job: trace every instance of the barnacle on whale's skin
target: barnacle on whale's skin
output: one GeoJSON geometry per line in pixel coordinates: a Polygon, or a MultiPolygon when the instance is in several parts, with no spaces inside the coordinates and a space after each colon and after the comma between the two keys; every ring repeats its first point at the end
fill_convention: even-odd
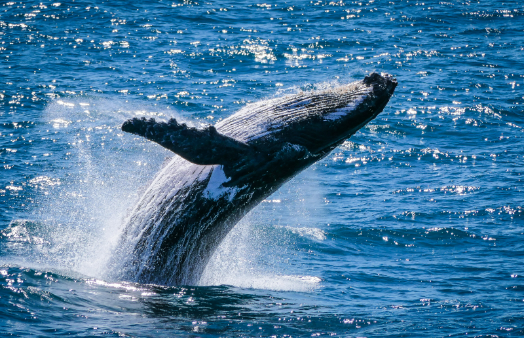
{"type": "Polygon", "coordinates": [[[140,135],[161,145],[177,154],[156,176],[128,217],[119,245],[113,254],[112,270],[118,274],[115,278],[166,285],[188,285],[197,283],[209,259],[224,237],[244,215],[295,175],[323,157],[375,117],[383,110],[393,93],[397,83],[390,75],[373,73],[362,80],[328,90],[305,92],[257,102],[246,106],[233,115],[213,126],[202,129],[191,128],[173,119],[167,122],[158,122],[153,119],[131,119],[122,125],[124,131],[140,135]]]}

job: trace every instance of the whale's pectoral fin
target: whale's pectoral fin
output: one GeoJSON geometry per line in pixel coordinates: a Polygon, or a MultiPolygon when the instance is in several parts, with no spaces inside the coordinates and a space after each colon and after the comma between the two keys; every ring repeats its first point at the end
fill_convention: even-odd
{"type": "Polygon", "coordinates": [[[142,136],[161,145],[193,163],[201,165],[210,165],[214,164],[229,165],[236,162],[241,158],[252,153],[252,151],[248,145],[221,134],[212,126],[202,129],[198,129],[189,127],[185,124],[180,124],[174,119],[170,119],[167,123],[163,122],[158,122],[153,119],[138,118],[134,118],[125,122],[122,126],[123,131],[142,136]]]}

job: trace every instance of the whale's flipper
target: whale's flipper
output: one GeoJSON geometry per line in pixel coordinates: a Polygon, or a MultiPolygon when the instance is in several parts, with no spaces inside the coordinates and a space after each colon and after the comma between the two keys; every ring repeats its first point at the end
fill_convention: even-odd
{"type": "Polygon", "coordinates": [[[202,129],[198,129],[189,127],[185,124],[180,124],[174,119],[170,119],[167,123],[163,122],[158,122],[153,119],[147,119],[143,117],[127,120],[122,126],[123,131],[142,136],[161,145],[193,163],[201,165],[215,165],[213,164],[228,165],[237,162],[243,157],[252,153],[251,148],[246,144],[221,134],[212,126],[202,129]]]}

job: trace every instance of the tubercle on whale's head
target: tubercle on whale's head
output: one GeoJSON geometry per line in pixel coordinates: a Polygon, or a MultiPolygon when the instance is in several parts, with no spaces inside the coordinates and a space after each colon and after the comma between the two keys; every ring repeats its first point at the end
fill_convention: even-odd
{"type": "Polygon", "coordinates": [[[390,75],[385,73],[380,74],[376,73],[372,73],[360,81],[334,89],[338,92],[340,92],[342,107],[328,110],[323,115],[324,122],[322,126],[325,133],[330,135],[330,140],[324,140],[324,142],[319,142],[319,147],[317,151],[330,150],[355,133],[382,112],[392,96],[397,85],[397,80],[390,75]]]}

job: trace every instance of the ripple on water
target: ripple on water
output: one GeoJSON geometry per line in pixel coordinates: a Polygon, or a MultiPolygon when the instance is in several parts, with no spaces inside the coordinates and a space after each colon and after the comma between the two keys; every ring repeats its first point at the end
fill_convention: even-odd
{"type": "Polygon", "coordinates": [[[522,4],[516,1],[492,2],[362,2],[226,3],[198,2],[89,3],[84,1],[46,3],[9,1],[0,4],[0,70],[3,82],[0,91],[0,253],[0,335],[245,336],[365,336],[522,335],[522,187],[523,141],[522,4]],[[118,126],[132,116],[185,118],[196,126],[219,121],[250,102],[363,78],[369,71],[390,72],[399,80],[395,95],[383,113],[325,159],[292,180],[252,212],[247,223],[239,224],[215,255],[200,286],[177,288],[105,280],[99,268],[111,241],[117,236],[121,217],[169,154],[138,138],[123,135],[118,126]]]}

